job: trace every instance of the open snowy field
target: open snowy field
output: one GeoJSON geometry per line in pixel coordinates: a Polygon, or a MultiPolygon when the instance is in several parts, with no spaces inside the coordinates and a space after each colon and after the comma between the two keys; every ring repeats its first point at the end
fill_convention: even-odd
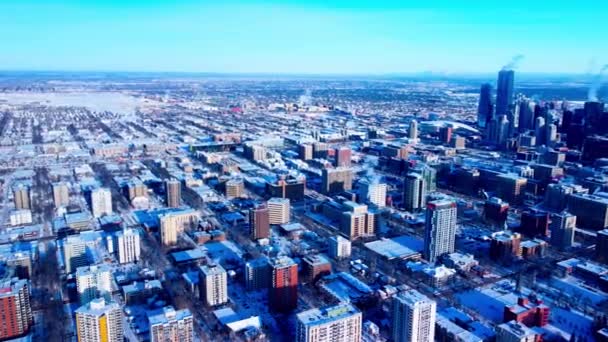
{"type": "Polygon", "coordinates": [[[13,105],[41,105],[53,107],[66,106],[85,107],[92,111],[97,112],[107,111],[129,115],[134,113],[137,108],[143,109],[152,106],[156,107],[163,104],[157,101],[136,97],[128,94],[117,92],[16,92],[9,92],[5,93],[0,93],[0,105],[4,104],[13,105]]]}

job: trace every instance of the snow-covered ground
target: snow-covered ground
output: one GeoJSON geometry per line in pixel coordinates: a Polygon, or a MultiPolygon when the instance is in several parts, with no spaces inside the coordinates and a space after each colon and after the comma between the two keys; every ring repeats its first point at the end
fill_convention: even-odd
{"type": "Polygon", "coordinates": [[[67,93],[57,92],[9,92],[5,93],[0,93],[0,104],[19,105],[35,104],[49,106],[53,107],[66,106],[85,107],[92,111],[99,112],[107,111],[129,115],[134,113],[137,108],[149,106],[160,105],[156,101],[132,96],[128,94],[116,92],[71,92],[67,93]]]}

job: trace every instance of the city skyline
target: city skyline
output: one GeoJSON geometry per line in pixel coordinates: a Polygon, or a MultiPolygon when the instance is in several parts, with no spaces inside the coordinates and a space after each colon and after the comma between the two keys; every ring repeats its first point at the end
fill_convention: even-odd
{"type": "Polygon", "coordinates": [[[41,1],[3,2],[0,6],[4,18],[0,34],[8,38],[3,45],[7,52],[0,55],[0,65],[7,70],[114,71],[303,74],[379,74],[432,72],[437,73],[488,73],[497,70],[514,56],[524,55],[517,72],[586,74],[597,72],[605,62],[600,58],[608,54],[608,48],[599,43],[608,30],[594,23],[601,19],[603,4],[583,4],[572,9],[564,2],[538,2],[521,9],[522,3],[512,3],[508,6],[472,1],[456,6],[442,0],[431,5],[406,4],[390,1],[330,1],[292,1],[279,3],[275,1],[231,1],[218,4],[185,1],[177,5],[164,1],[120,3],[113,1],[92,1],[83,6],[71,1],[41,1]]]}

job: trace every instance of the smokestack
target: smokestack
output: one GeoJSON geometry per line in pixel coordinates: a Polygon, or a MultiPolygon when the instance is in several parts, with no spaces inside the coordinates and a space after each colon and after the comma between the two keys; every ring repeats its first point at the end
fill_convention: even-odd
{"type": "Polygon", "coordinates": [[[525,55],[519,54],[514,56],[513,56],[511,60],[505,65],[502,68],[502,70],[514,70],[518,68],[520,62],[523,60],[524,56],[525,55]]]}
{"type": "Polygon", "coordinates": [[[598,98],[597,93],[600,88],[602,84],[602,80],[603,74],[607,69],[608,71],[608,64],[605,64],[600,70],[593,78],[591,85],[588,92],[588,101],[597,102],[598,98]]]}

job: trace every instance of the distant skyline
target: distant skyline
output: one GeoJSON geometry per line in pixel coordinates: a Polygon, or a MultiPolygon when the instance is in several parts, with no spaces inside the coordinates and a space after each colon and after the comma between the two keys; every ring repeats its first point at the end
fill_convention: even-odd
{"type": "Polygon", "coordinates": [[[513,0],[508,2],[478,1],[440,1],[427,2],[347,0],[329,1],[316,0],[218,1],[143,1],[90,0],[84,5],[74,0],[59,1],[7,0],[0,2],[0,70],[128,71],[167,72],[326,74],[378,74],[432,72],[437,73],[495,73],[517,55],[524,55],[517,70],[523,72],[584,74],[596,71],[608,61],[608,25],[604,24],[608,3],[595,1],[534,1],[513,0]]]}

